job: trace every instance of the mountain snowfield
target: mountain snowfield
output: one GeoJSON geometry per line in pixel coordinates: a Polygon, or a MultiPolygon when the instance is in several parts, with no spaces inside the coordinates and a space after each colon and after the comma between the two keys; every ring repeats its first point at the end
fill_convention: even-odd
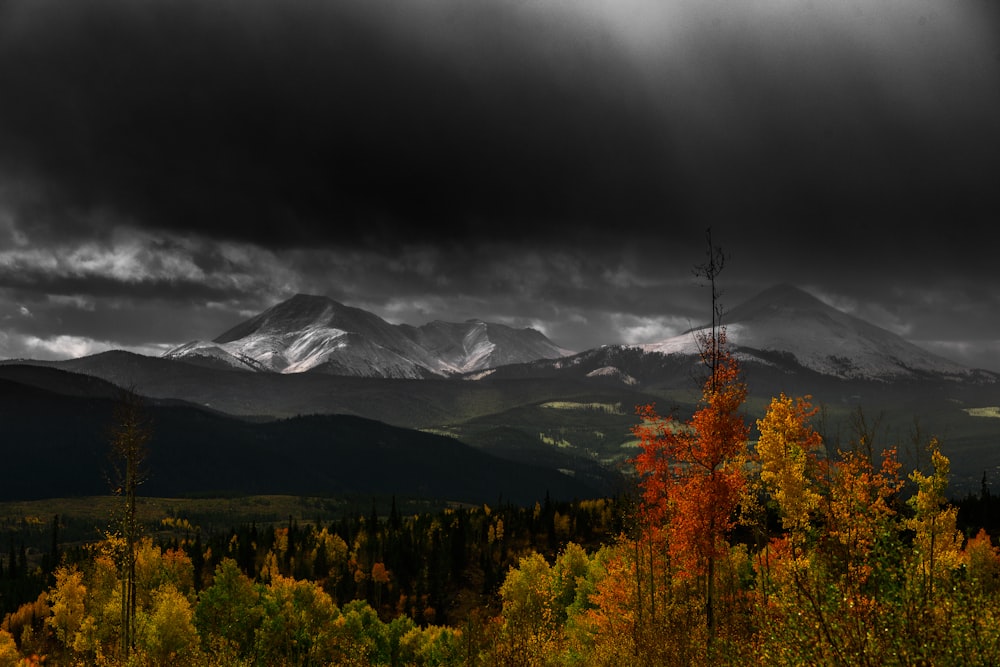
{"type": "Polygon", "coordinates": [[[463,323],[434,322],[418,327],[391,324],[369,312],[344,305],[325,297],[299,294],[234,327],[212,341],[193,341],[168,351],[164,357],[199,363],[289,374],[309,371],[361,377],[418,378],[436,377],[473,372],[501,365],[568,356],[572,353],[559,347],[538,331],[473,320],[463,323]]]}
{"type": "MultiPolygon", "coordinates": [[[[893,333],[830,306],[804,291],[789,285],[780,285],[769,289],[725,313],[723,319],[728,343],[739,358],[769,364],[768,356],[760,352],[790,353],[800,365],[816,372],[843,379],[894,380],[915,378],[929,374],[954,379],[965,379],[983,374],[931,353],[893,333]]],[[[707,332],[707,326],[659,342],[632,346],[645,352],[669,355],[698,355],[697,334],[707,332]]]]}

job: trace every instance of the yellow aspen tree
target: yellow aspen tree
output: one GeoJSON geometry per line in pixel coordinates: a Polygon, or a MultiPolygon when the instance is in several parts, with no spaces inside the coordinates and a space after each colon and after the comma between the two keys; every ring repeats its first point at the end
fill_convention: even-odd
{"type": "Polygon", "coordinates": [[[756,449],[761,481],[777,505],[782,518],[783,527],[792,532],[795,540],[801,540],[822,500],[817,484],[819,453],[822,448],[822,439],[807,421],[818,411],[810,404],[808,396],[793,399],[783,394],[773,399],[764,417],[756,422],[760,434],[756,449]]]}
{"type": "Polygon", "coordinates": [[[85,602],[87,589],[83,582],[83,573],[74,565],[58,567],[54,573],[55,583],[48,593],[48,600],[51,606],[51,614],[46,620],[46,624],[54,630],[57,638],[65,647],[72,648],[85,617],[85,602]]]}
{"type": "Polygon", "coordinates": [[[194,612],[187,597],[171,583],[166,583],[152,592],[151,606],[148,612],[141,614],[142,623],[137,634],[137,642],[155,665],[186,665],[203,664],[204,658],[198,650],[199,638],[194,622],[194,612]]]}
{"type": "Polygon", "coordinates": [[[915,514],[904,522],[906,527],[914,531],[913,546],[913,555],[922,589],[925,606],[932,601],[935,593],[935,582],[942,579],[962,565],[963,534],[957,529],[958,508],[949,504],[945,496],[950,470],[950,460],[940,450],[940,442],[933,437],[928,444],[933,473],[926,475],[917,470],[910,473],[910,478],[917,486],[917,492],[907,501],[915,514]]]}
{"type": "Polygon", "coordinates": [[[540,664],[543,656],[552,654],[563,629],[557,624],[556,600],[552,585],[552,570],[546,559],[535,551],[529,555],[521,558],[517,567],[512,567],[499,590],[502,601],[502,625],[496,648],[499,661],[514,664],[540,664]]]}

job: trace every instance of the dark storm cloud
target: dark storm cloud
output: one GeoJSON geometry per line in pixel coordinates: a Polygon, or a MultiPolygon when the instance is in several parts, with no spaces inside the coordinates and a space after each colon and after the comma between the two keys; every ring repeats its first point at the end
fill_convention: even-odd
{"type": "Polygon", "coordinates": [[[406,21],[416,8],[360,3],[317,3],[304,0],[277,3],[125,2],[106,1],[85,3],[33,2],[5,4],[0,41],[0,141],[7,170],[30,172],[66,211],[102,209],[127,221],[274,244],[313,242],[390,242],[481,233],[510,239],[551,221],[556,224],[645,207],[666,196],[665,136],[612,40],[586,39],[549,17],[516,13],[512,4],[484,4],[474,13],[460,3],[431,4],[421,23],[406,21]]]}
{"type": "MultiPolygon", "coordinates": [[[[923,2],[877,9],[835,1],[825,12],[798,1],[738,8],[722,3],[623,3],[619,11],[602,3],[428,2],[416,7],[400,3],[228,2],[98,0],[84,3],[7,2],[0,23],[0,144],[5,172],[20,174],[37,189],[33,219],[154,226],[269,244],[397,245],[407,241],[564,240],[586,245],[620,233],[646,237],[655,225],[684,235],[717,221],[743,221],[759,237],[762,224],[793,235],[801,224],[843,229],[841,239],[865,231],[875,247],[891,242],[872,223],[938,225],[944,219],[982,220],[998,204],[992,180],[1000,165],[997,150],[1000,64],[988,49],[963,47],[965,24],[923,2]],[[663,32],[650,46],[635,37],[642,30],[663,32]]],[[[964,0],[965,12],[985,17],[975,0],[964,0]]]]}

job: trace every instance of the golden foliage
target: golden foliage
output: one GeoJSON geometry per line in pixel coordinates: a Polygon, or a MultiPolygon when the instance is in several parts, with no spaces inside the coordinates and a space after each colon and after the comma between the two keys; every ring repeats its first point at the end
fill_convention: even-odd
{"type": "Polygon", "coordinates": [[[817,487],[818,455],[822,446],[821,438],[807,422],[818,411],[810,405],[808,396],[794,400],[783,394],[773,399],[764,417],[756,422],[760,433],[756,448],[757,460],[760,466],[760,480],[777,504],[782,518],[784,528],[799,536],[809,527],[811,518],[821,503],[821,496],[817,487]]]}

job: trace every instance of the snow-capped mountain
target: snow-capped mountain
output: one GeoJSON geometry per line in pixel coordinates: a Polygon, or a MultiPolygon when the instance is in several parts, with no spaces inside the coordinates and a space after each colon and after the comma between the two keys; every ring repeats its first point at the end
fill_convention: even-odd
{"type": "Polygon", "coordinates": [[[514,329],[504,325],[474,320],[462,323],[433,322],[419,327],[392,324],[369,312],[344,305],[325,297],[299,294],[238,325],[211,341],[194,341],[168,351],[165,357],[212,365],[282,373],[318,372],[363,377],[424,378],[476,371],[500,365],[563,357],[571,354],[534,329],[514,329]]]}
{"type": "MultiPolygon", "coordinates": [[[[792,356],[799,365],[821,374],[844,379],[893,380],[933,375],[938,377],[967,378],[980,373],[931,353],[889,331],[832,307],[806,292],[790,285],[777,285],[723,314],[728,344],[740,357],[763,363],[771,363],[775,353],[792,356]]],[[[699,333],[708,329],[704,327],[655,343],[636,346],[646,352],[691,355],[698,354],[697,340],[699,333]]]]}
{"type": "MultiPolygon", "coordinates": [[[[971,369],[931,353],[893,333],[830,306],[801,289],[786,285],[779,285],[724,313],[723,322],[730,348],[741,361],[756,367],[754,374],[758,384],[765,375],[777,378],[808,374],[812,383],[822,376],[835,381],[870,381],[885,382],[927,379],[993,384],[1000,382],[1000,375],[984,370],[971,369]]],[[[632,345],[607,345],[564,358],[538,361],[499,369],[489,376],[495,379],[513,377],[584,377],[635,385],[686,386],[701,370],[698,344],[699,334],[707,331],[707,325],[658,342],[632,345]]]]}

